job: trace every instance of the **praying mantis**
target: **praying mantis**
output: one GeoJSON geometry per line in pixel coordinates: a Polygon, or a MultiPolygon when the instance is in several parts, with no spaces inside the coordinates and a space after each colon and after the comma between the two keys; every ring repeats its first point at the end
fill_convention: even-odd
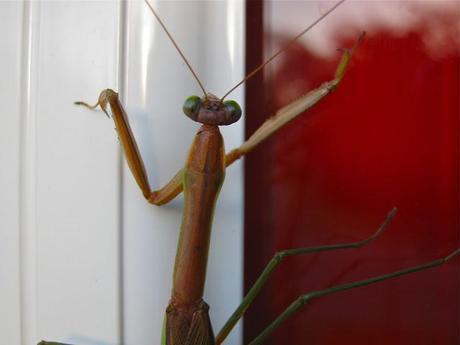
{"type": "MultiPolygon", "coordinates": [[[[311,252],[359,247],[366,244],[382,233],[394,216],[396,211],[392,211],[374,236],[360,242],[288,251],[277,254],[234,314],[215,339],[206,313],[207,307],[201,300],[205,274],[206,258],[200,257],[196,275],[201,277],[197,280],[185,278],[184,266],[196,258],[188,255],[187,249],[179,246],[178,262],[174,280],[178,282],[176,294],[185,295],[192,293],[191,301],[185,300],[185,317],[182,313],[183,301],[174,294],[166,318],[163,344],[221,344],[227,335],[260,290],[270,274],[285,256],[304,254],[311,252]],[[174,319],[178,315],[179,321],[174,319]]],[[[187,99],[184,107],[188,116],[205,122],[202,132],[213,137],[211,145],[216,151],[205,151],[197,150],[197,153],[209,155],[213,152],[218,152],[215,157],[214,166],[201,169],[212,169],[215,180],[207,180],[201,182],[215,185],[215,189],[211,192],[212,198],[216,198],[218,190],[223,179],[224,168],[248,152],[283,125],[323,98],[337,87],[344,76],[346,69],[356,46],[344,53],[334,79],[311,92],[292,104],[280,110],[275,117],[264,125],[241,147],[228,153],[224,161],[222,144],[214,123],[209,117],[209,112],[201,113],[198,104],[203,103],[218,111],[218,116],[225,119],[224,123],[240,116],[239,107],[233,103],[228,104],[229,112],[221,113],[223,105],[218,97],[206,96],[207,92],[203,90],[205,97],[201,101],[195,97],[187,99]],[[218,172],[214,173],[217,165],[219,167],[218,172]]],[[[150,190],[142,160],[139,154],[124,111],[115,92],[111,90],[106,90],[101,93],[98,104],[105,110],[110,105],[121,142],[125,151],[125,155],[131,170],[144,195],[150,202],[158,205],[167,202],[181,191],[185,171],[178,172],[168,185],[156,192],[150,190]]],[[[337,292],[439,265],[451,259],[458,254],[458,250],[444,258],[419,266],[383,276],[316,292],[303,296],[292,305],[259,336],[251,344],[260,344],[290,315],[298,310],[311,299],[337,292]]],[[[197,213],[204,212],[206,235],[209,236],[213,201],[210,207],[196,211],[190,211],[202,203],[187,203],[196,196],[187,195],[185,208],[192,219],[197,213]]],[[[188,160],[188,170],[194,170],[195,158],[192,154],[188,160]]],[[[188,175],[187,179],[198,179],[198,177],[188,175]]],[[[184,229],[197,229],[183,225],[184,229]]],[[[205,145],[197,140],[196,145],[205,145]]],[[[205,249],[200,255],[205,256],[205,249]]],[[[210,238],[205,238],[204,244],[210,238]]],[[[187,194],[191,192],[185,188],[187,194]]]]}

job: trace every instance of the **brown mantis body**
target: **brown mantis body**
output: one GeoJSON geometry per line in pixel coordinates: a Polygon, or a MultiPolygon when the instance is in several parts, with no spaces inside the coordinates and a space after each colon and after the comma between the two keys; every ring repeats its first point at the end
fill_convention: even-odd
{"type": "MultiPolygon", "coordinates": [[[[233,315],[215,338],[208,313],[208,305],[202,300],[206,276],[206,269],[213,212],[217,197],[225,175],[225,168],[252,149],[285,124],[315,104],[335,89],[343,77],[354,49],[345,50],[334,79],[324,84],[281,110],[263,125],[239,148],[232,151],[226,155],[223,140],[218,128],[219,125],[226,125],[238,120],[241,114],[238,106],[230,101],[226,102],[204,91],[203,99],[192,95],[184,105],[184,112],[195,121],[202,123],[191,146],[184,168],[177,173],[165,187],[155,191],[151,189],[144,165],[126,115],[116,92],[109,89],[102,92],[96,105],[91,107],[101,106],[105,113],[109,105],[129,167],[145,198],[152,204],[161,205],[170,201],[183,190],[185,198],[181,230],[176,257],[171,298],[166,313],[162,344],[175,345],[209,345],[222,343],[228,334],[260,290],[272,272],[284,257],[328,250],[353,248],[365,245],[382,233],[394,216],[396,211],[392,211],[377,232],[366,240],[358,242],[311,248],[300,248],[277,253],[233,315]]],[[[440,265],[458,254],[458,250],[445,258],[415,267],[386,275],[353,283],[341,285],[302,296],[296,301],[256,339],[251,344],[261,344],[277,326],[313,298],[319,297],[440,265]]],[[[79,101],[78,104],[88,105],[79,101]]]]}

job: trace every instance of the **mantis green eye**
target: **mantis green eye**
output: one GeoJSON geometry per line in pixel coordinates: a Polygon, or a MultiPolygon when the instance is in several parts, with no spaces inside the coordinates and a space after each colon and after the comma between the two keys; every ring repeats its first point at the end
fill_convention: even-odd
{"type": "Polygon", "coordinates": [[[230,100],[224,102],[224,107],[226,111],[230,114],[231,121],[230,123],[236,122],[241,117],[242,111],[239,105],[236,101],[230,100]]]}
{"type": "Polygon", "coordinates": [[[201,105],[201,98],[197,96],[189,96],[185,101],[183,105],[183,112],[189,117],[193,119],[195,119],[197,115],[197,111],[198,111],[201,105]]]}

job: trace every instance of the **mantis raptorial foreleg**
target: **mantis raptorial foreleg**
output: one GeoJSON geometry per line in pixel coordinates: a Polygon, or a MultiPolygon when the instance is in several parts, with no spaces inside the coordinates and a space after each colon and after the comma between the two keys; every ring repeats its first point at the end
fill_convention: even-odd
{"type": "Polygon", "coordinates": [[[387,274],[363,280],[335,286],[325,289],[312,292],[302,295],[297,299],[282,312],[262,333],[249,343],[249,345],[258,345],[263,343],[272,333],[278,327],[291,316],[313,299],[324,296],[364,286],[405,275],[432,268],[442,265],[460,254],[460,248],[450,254],[442,258],[426,263],[387,274]]]}
{"type": "Polygon", "coordinates": [[[113,119],[115,123],[118,135],[120,141],[129,167],[145,198],[151,203],[157,205],[161,205],[170,201],[182,191],[182,171],[180,171],[162,188],[156,191],[152,191],[148,179],[143,160],[138,148],[136,141],[128,121],[127,115],[120,102],[117,93],[111,89],[107,89],[102,91],[96,104],[91,106],[84,102],[75,102],[75,104],[85,106],[92,109],[98,106],[110,117],[107,111],[107,105],[110,106],[113,119]]]}
{"type": "Polygon", "coordinates": [[[397,210],[395,208],[390,211],[385,220],[373,235],[361,241],[356,242],[321,246],[316,247],[298,248],[281,251],[275,254],[244,298],[240,305],[221,329],[216,338],[216,345],[221,344],[225,339],[250,305],[257,296],[273,272],[275,270],[285,257],[294,256],[326,251],[358,248],[370,243],[382,234],[394,218],[397,210]]]}
{"type": "MultiPolygon", "coordinates": [[[[151,203],[157,205],[162,205],[172,200],[183,190],[182,181],[182,169],[178,171],[170,181],[165,186],[158,190],[152,192],[148,179],[142,157],[140,153],[129,123],[126,112],[120,102],[117,93],[111,89],[107,89],[102,91],[96,104],[91,106],[84,102],[75,102],[75,104],[84,106],[93,109],[99,106],[108,116],[107,107],[109,104],[121,144],[123,148],[128,165],[145,198],[151,203]]],[[[342,49],[343,54],[335,73],[335,79],[324,83],[319,87],[309,92],[293,102],[279,110],[274,116],[269,119],[239,147],[226,154],[226,162],[225,163],[227,167],[240,158],[252,150],[258,145],[278,130],[304,112],[312,107],[329,94],[339,85],[346,71],[354,51],[364,37],[364,33],[360,35],[352,49],[342,49]]]]}
{"type": "Polygon", "coordinates": [[[226,155],[226,165],[228,166],[241,157],[249,152],[266,139],[278,130],[301,114],[315,105],[334,90],[341,82],[345,74],[353,54],[355,50],[361,42],[365,34],[364,31],[357,40],[354,46],[350,49],[340,49],[343,53],[335,73],[335,79],[324,83],[319,87],[307,93],[291,103],[277,111],[275,115],[267,120],[239,147],[233,150],[226,155]]]}

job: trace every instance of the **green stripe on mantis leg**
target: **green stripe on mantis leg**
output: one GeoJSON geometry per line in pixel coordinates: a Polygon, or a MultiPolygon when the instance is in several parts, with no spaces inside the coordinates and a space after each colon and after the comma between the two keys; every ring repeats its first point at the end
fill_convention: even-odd
{"type": "Polygon", "coordinates": [[[247,294],[240,305],[234,312],[217,335],[216,340],[216,345],[221,344],[231,331],[266,283],[272,273],[285,257],[313,253],[317,252],[337,250],[357,248],[366,245],[374,240],[383,233],[396,215],[397,209],[393,208],[388,214],[385,220],[375,233],[371,236],[361,241],[349,243],[312,247],[291,249],[282,251],[275,254],[247,294]]]}
{"type": "Polygon", "coordinates": [[[324,296],[352,289],[380,282],[386,280],[409,274],[439,266],[447,262],[460,254],[460,248],[459,248],[447,256],[433,261],[416,266],[391,273],[363,280],[340,285],[325,289],[312,292],[301,296],[287,308],[258,336],[254,340],[249,343],[249,345],[258,345],[263,343],[282,323],[313,299],[324,296]]]}

